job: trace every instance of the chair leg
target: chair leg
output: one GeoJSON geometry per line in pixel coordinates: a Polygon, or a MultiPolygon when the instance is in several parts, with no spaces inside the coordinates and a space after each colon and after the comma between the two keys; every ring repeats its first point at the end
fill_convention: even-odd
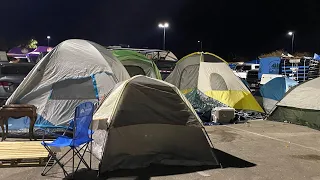
{"type": "MultiPolygon", "coordinates": [[[[92,140],[90,143],[90,169],[89,167],[90,171],[92,167],[91,168],[92,162],[92,140]]],[[[92,134],[91,137],[92,139],[92,134]]],[[[92,132],[92,129],[91,130],[92,132]]]]}
{"type": "Polygon", "coordinates": [[[84,158],[83,158],[88,147],[88,144],[87,144],[85,149],[84,150],[84,151],[82,155],[80,152],[82,148],[79,150],[75,149],[77,154],[76,154],[79,158],[80,160],[77,166],[76,171],[77,171],[81,163],[81,162],[89,169],[91,169],[85,161],[84,158]]]}
{"type": "MultiPolygon", "coordinates": [[[[60,162],[62,158],[63,159],[71,150],[71,149],[66,152],[60,159],[58,159],[48,146],[44,146],[47,150],[52,158],[56,161],[47,171],[45,171],[47,167],[47,164],[46,166],[42,173],[40,174],[43,176],[45,176],[56,164],[60,164],[59,165],[62,169],[64,173],[64,174],[67,178],[68,174],[67,172],[64,168],[64,165],[66,164],[63,164],[60,162]]],[[[48,165],[48,162],[47,163],[48,165]]]]}
{"type": "Polygon", "coordinates": [[[81,147],[80,151],[76,149],[75,149],[77,152],[77,154],[76,154],[79,158],[80,159],[79,166],[81,162],[89,169],[90,169],[89,165],[85,162],[84,158],[83,158],[85,153],[88,146],[88,144],[87,144],[85,149],[82,155],[81,154],[80,152],[82,148],[81,147]]]}
{"type": "Polygon", "coordinates": [[[73,160],[72,165],[73,163],[72,168],[72,177],[74,174],[74,163],[75,149],[73,148],[72,147],[73,155],[72,162],[73,160]]]}
{"type": "MultiPolygon", "coordinates": [[[[52,158],[51,154],[50,157],[47,162],[44,169],[43,170],[41,174],[42,175],[46,175],[44,173],[48,166],[48,165],[50,162],[52,158]]],[[[51,167],[52,167],[52,166],[51,165],[51,167]]]]}
{"type": "MultiPolygon", "coordinates": [[[[69,163],[72,159],[73,158],[75,157],[71,157],[71,158],[67,160],[65,164],[69,163]]],[[[81,151],[82,150],[84,146],[82,148],[81,147],[79,151],[81,151]]]]}

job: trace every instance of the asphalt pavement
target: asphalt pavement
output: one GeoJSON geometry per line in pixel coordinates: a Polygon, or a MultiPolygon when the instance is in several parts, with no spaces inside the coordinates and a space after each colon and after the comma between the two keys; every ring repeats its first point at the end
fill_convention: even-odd
{"type": "MultiPolygon", "coordinates": [[[[320,131],[301,126],[285,123],[259,120],[255,120],[244,124],[239,124],[212,126],[206,126],[206,129],[215,148],[215,152],[223,167],[184,167],[162,166],[153,166],[148,168],[128,171],[119,171],[110,173],[108,177],[99,179],[126,180],[142,179],[163,180],[195,180],[199,179],[216,180],[295,180],[320,180],[320,131]]],[[[59,168],[54,168],[51,174],[44,177],[40,175],[43,167],[11,167],[7,168],[0,168],[0,180],[45,180],[62,179],[64,176],[59,168]]],[[[87,171],[83,170],[75,175],[75,179],[98,179],[96,170],[87,171]]],[[[98,161],[94,159],[93,166],[97,170],[98,161]]],[[[7,139],[12,142],[17,139],[7,139]]],[[[67,168],[70,170],[70,163],[67,168]]]]}

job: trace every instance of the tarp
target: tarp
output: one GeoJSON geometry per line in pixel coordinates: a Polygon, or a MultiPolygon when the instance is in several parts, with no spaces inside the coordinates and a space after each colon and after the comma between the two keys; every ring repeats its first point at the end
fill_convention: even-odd
{"type": "Polygon", "coordinates": [[[93,117],[93,125],[95,132],[93,136],[94,141],[93,146],[93,153],[97,158],[101,160],[99,170],[101,174],[118,169],[126,169],[143,168],[153,164],[192,166],[211,165],[218,165],[219,163],[212,150],[213,146],[209,138],[206,133],[201,121],[188,101],[180,92],[176,87],[166,82],[140,75],[133,77],[119,85],[102,104],[93,117]]]}
{"type": "Polygon", "coordinates": [[[39,55],[40,53],[49,52],[53,49],[52,47],[44,46],[38,46],[37,48],[27,54],[30,55],[39,55]]]}
{"type": "Polygon", "coordinates": [[[102,98],[110,93],[116,83],[130,78],[124,66],[105,48],[93,42],[77,39],[73,39],[64,41],[57,46],[40,61],[36,65],[26,77],[5,104],[30,104],[36,106],[38,115],[37,124],[42,124],[63,125],[73,118],[76,106],[85,101],[97,102],[102,98]]]}
{"type": "Polygon", "coordinates": [[[233,72],[228,65],[228,63],[218,56],[211,53],[196,52],[185,57],[178,61],[175,67],[171,74],[167,77],[165,81],[175,85],[185,94],[189,93],[195,89],[199,89],[202,93],[209,97],[219,101],[224,104],[236,109],[245,110],[249,110],[253,111],[264,112],[260,106],[256,101],[249,90],[242,82],[233,72]]]}
{"type": "Polygon", "coordinates": [[[261,79],[263,73],[264,74],[279,74],[280,72],[280,62],[281,58],[279,57],[269,57],[265,58],[261,58],[260,60],[260,64],[259,69],[258,78],[261,79]]]}
{"type": "Polygon", "coordinates": [[[7,54],[8,56],[17,57],[26,58],[26,56],[28,53],[33,51],[34,49],[23,48],[19,47],[15,47],[11,49],[10,49],[7,54]]]}
{"type": "Polygon", "coordinates": [[[314,55],[313,59],[315,60],[319,60],[320,62],[320,56],[318,54],[314,53],[314,55]]]}
{"type": "Polygon", "coordinates": [[[277,104],[285,95],[288,90],[293,87],[299,84],[295,81],[285,77],[278,77],[273,79],[261,87],[259,91],[257,91],[254,95],[257,100],[259,103],[264,109],[267,114],[273,113],[272,112],[276,106],[276,102],[277,104]]]}

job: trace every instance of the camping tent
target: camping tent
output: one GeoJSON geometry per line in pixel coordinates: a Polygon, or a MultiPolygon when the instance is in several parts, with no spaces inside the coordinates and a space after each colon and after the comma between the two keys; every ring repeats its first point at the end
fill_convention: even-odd
{"type": "Polygon", "coordinates": [[[196,52],[185,57],[178,61],[175,68],[171,74],[164,80],[176,86],[185,94],[191,92],[197,88],[203,93],[207,96],[219,101],[228,106],[236,109],[251,110],[260,112],[264,112],[260,106],[256,101],[249,90],[233,72],[229,67],[227,62],[226,62],[221,58],[216,55],[210,53],[196,52]]]}
{"type": "Polygon", "coordinates": [[[297,82],[288,78],[284,77],[278,77],[273,79],[261,87],[259,91],[257,91],[254,95],[258,102],[264,109],[267,114],[271,114],[271,113],[274,109],[275,108],[277,103],[285,96],[285,94],[289,89],[298,84],[297,82]]]}
{"type": "Polygon", "coordinates": [[[96,102],[111,91],[116,83],[130,78],[126,70],[120,62],[105,48],[95,43],[88,41],[76,39],[63,41],[49,53],[40,61],[35,66],[7,101],[6,104],[18,103],[21,104],[31,104],[36,106],[38,115],[37,124],[62,125],[73,118],[75,107],[84,101],[92,101],[96,102]]]}
{"type": "Polygon", "coordinates": [[[277,107],[270,116],[268,120],[282,121],[286,121],[298,124],[305,125],[309,126],[313,128],[320,129],[320,91],[319,93],[320,85],[320,77],[315,79],[311,80],[297,86],[288,91],[284,98],[277,104],[277,107]]]}
{"type": "Polygon", "coordinates": [[[113,55],[118,58],[127,70],[131,77],[135,76],[136,75],[145,75],[149,77],[160,79],[161,79],[161,75],[155,63],[142,54],[139,53],[134,51],[128,50],[113,50],[113,55]]]}
{"type": "Polygon", "coordinates": [[[152,164],[181,165],[188,166],[197,165],[219,165],[212,149],[213,147],[199,118],[189,102],[180,92],[176,87],[163,81],[139,75],[132,78],[120,84],[101,105],[93,117],[93,125],[95,132],[93,136],[94,141],[93,148],[93,153],[100,161],[100,173],[111,171],[118,169],[130,169],[146,167],[152,164]]]}

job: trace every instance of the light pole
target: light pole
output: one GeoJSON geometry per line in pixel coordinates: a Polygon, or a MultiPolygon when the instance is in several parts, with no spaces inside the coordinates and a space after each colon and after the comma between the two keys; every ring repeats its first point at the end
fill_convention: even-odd
{"type": "Polygon", "coordinates": [[[49,45],[51,37],[49,36],[47,36],[48,46],[49,48],[49,45]]]}
{"type": "Polygon", "coordinates": [[[202,53],[202,41],[198,40],[198,43],[200,43],[200,50],[202,53]]]}
{"type": "Polygon", "coordinates": [[[159,23],[158,27],[161,28],[163,28],[164,32],[163,30],[163,50],[165,50],[165,46],[166,36],[166,28],[170,27],[168,26],[170,25],[166,22],[164,23],[159,23]]]}
{"type": "Polygon", "coordinates": [[[290,31],[289,30],[288,35],[291,36],[291,42],[292,40],[291,44],[292,48],[291,46],[292,53],[291,51],[292,55],[294,52],[294,39],[295,35],[294,32],[290,31]]]}

